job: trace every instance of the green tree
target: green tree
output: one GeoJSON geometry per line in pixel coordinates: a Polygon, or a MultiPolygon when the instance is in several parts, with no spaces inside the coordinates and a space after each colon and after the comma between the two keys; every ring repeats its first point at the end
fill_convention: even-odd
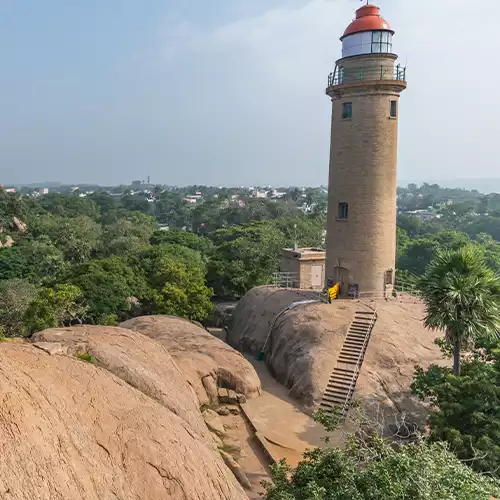
{"type": "Polygon", "coordinates": [[[54,245],[62,251],[66,260],[73,262],[81,262],[87,260],[97,251],[100,244],[101,226],[93,220],[87,216],[65,217],[48,214],[37,217],[30,227],[31,234],[36,237],[45,235],[52,241],[54,245]]]}
{"type": "Polygon", "coordinates": [[[316,449],[306,452],[303,461],[293,470],[283,461],[270,467],[273,484],[267,484],[266,500],[399,500],[403,499],[420,500],[489,500],[494,495],[500,495],[500,485],[496,480],[480,475],[462,463],[441,443],[430,444],[420,441],[410,444],[396,445],[377,436],[366,439],[359,435],[351,436],[345,449],[333,448],[316,449]]]}
{"type": "Polygon", "coordinates": [[[222,297],[240,297],[253,287],[269,283],[272,277],[273,272],[277,271],[280,252],[286,241],[285,235],[270,222],[265,222],[248,225],[244,227],[240,226],[223,229],[216,232],[213,237],[216,249],[208,267],[208,283],[214,290],[216,295],[222,297]]]}
{"type": "Polygon", "coordinates": [[[121,197],[120,201],[124,209],[128,211],[135,211],[140,212],[146,215],[152,215],[153,211],[153,203],[149,201],[145,195],[141,194],[125,194],[121,197]]]}
{"type": "Polygon", "coordinates": [[[397,227],[396,236],[396,253],[398,258],[403,255],[406,249],[410,243],[410,239],[407,232],[403,229],[399,227],[397,227]]]}
{"type": "Polygon", "coordinates": [[[0,228],[4,231],[8,231],[11,225],[13,216],[24,220],[27,210],[26,202],[18,195],[13,193],[8,193],[2,188],[0,188],[0,228]]]}
{"type": "Polygon", "coordinates": [[[102,238],[101,252],[104,256],[121,255],[125,255],[132,253],[140,248],[149,244],[149,240],[157,226],[155,219],[139,212],[130,212],[120,218],[113,224],[108,225],[103,227],[102,238]]]}
{"type": "Polygon", "coordinates": [[[500,273],[500,243],[496,241],[488,234],[481,233],[476,236],[475,243],[480,247],[483,252],[485,256],[485,260],[487,265],[498,273],[500,273]]]}
{"type": "Polygon", "coordinates": [[[99,210],[100,214],[100,221],[104,224],[110,224],[114,223],[118,220],[119,216],[119,205],[116,196],[112,196],[104,191],[96,191],[87,197],[88,200],[90,200],[96,204],[99,210]]]}
{"type": "Polygon", "coordinates": [[[75,322],[81,323],[86,313],[86,307],[82,301],[82,292],[78,287],[66,284],[57,285],[53,288],[41,288],[38,292],[37,297],[31,302],[26,311],[24,317],[24,322],[28,331],[34,333],[45,329],[66,326],[75,322]]]}
{"type": "MultiPolygon", "coordinates": [[[[500,350],[500,342],[487,339],[478,339],[473,355],[462,362],[461,377],[454,376],[449,368],[433,365],[426,370],[417,368],[412,386],[412,390],[415,395],[431,404],[432,410],[429,417],[430,441],[447,441],[452,451],[476,471],[487,473],[500,477],[500,350]]],[[[446,355],[451,355],[445,348],[446,355]]]]}
{"type": "Polygon", "coordinates": [[[454,348],[454,375],[460,375],[460,368],[461,350],[471,346],[477,337],[491,335],[496,335],[500,328],[500,282],[498,277],[491,269],[486,266],[482,252],[475,246],[469,245],[459,250],[450,252],[446,251],[439,254],[430,264],[421,282],[420,287],[426,307],[425,326],[433,330],[444,330],[446,341],[454,348]]]}
{"type": "Polygon", "coordinates": [[[21,238],[13,247],[0,249],[0,279],[26,279],[34,283],[39,283],[55,276],[65,268],[63,252],[54,246],[50,240],[43,236],[36,239],[30,238],[21,238]]]}
{"type": "Polygon", "coordinates": [[[200,321],[207,317],[212,310],[211,297],[214,291],[205,285],[206,268],[200,253],[183,246],[171,244],[161,244],[144,251],[138,257],[138,261],[142,268],[152,289],[152,295],[149,301],[149,313],[154,314],[163,314],[174,315],[200,321]]]}
{"type": "Polygon", "coordinates": [[[149,289],[144,276],[138,268],[130,266],[125,260],[116,256],[106,259],[90,261],[72,266],[60,280],[75,286],[81,290],[83,299],[88,306],[86,317],[87,322],[99,324],[107,324],[110,317],[126,318],[136,300],[140,302],[149,296],[149,289]]]}
{"type": "Polygon", "coordinates": [[[37,292],[36,287],[31,283],[25,280],[16,279],[4,280],[0,281],[0,325],[4,333],[8,336],[25,336],[29,334],[24,319],[27,309],[36,296],[37,292]]]}
{"type": "Polygon", "coordinates": [[[451,230],[446,230],[433,235],[421,238],[412,239],[406,247],[398,257],[398,268],[407,271],[416,276],[421,276],[425,271],[430,262],[434,259],[440,250],[457,250],[470,243],[470,239],[466,234],[451,230]]]}
{"type": "Polygon", "coordinates": [[[213,244],[210,239],[207,238],[188,231],[178,230],[169,230],[167,231],[156,231],[152,236],[150,240],[152,245],[158,245],[166,243],[174,244],[186,247],[201,253],[203,255],[207,256],[213,251],[213,244]]]}
{"type": "Polygon", "coordinates": [[[179,229],[186,228],[191,229],[191,216],[192,210],[188,203],[184,200],[182,196],[177,193],[172,193],[164,190],[159,196],[156,202],[156,214],[159,222],[168,224],[171,229],[175,228],[179,229]]]}
{"type": "Polygon", "coordinates": [[[397,226],[403,230],[411,237],[415,237],[420,235],[422,224],[421,220],[417,217],[413,215],[403,213],[398,215],[397,220],[397,226]]]}
{"type": "Polygon", "coordinates": [[[491,216],[484,216],[476,218],[468,224],[462,226],[463,230],[474,239],[479,233],[484,233],[488,234],[493,237],[496,241],[500,241],[500,218],[491,216]]]}
{"type": "Polygon", "coordinates": [[[208,235],[221,227],[222,225],[220,221],[221,205],[221,199],[216,199],[211,201],[207,201],[194,207],[191,213],[191,226],[192,231],[200,235],[208,235]]]}
{"type": "Polygon", "coordinates": [[[37,206],[51,214],[66,217],[79,217],[86,216],[96,221],[99,217],[99,211],[98,207],[94,201],[88,198],[71,195],[64,195],[56,193],[51,193],[41,197],[38,201],[37,206]]]}
{"type": "Polygon", "coordinates": [[[292,248],[296,242],[301,247],[310,247],[323,248],[325,235],[326,221],[324,215],[306,215],[292,216],[278,219],[271,225],[280,230],[284,237],[283,245],[292,248]]]}

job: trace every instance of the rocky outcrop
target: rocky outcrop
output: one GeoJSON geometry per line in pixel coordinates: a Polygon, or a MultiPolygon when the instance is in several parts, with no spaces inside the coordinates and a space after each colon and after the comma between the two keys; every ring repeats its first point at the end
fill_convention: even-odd
{"type": "Polygon", "coordinates": [[[12,224],[13,230],[19,233],[23,233],[27,232],[28,228],[27,224],[18,218],[14,216],[12,219],[12,224]]]}
{"type": "MultiPolygon", "coordinates": [[[[310,304],[295,308],[276,318],[287,306],[296,301],[307,300],[307,292],[282,290],[266,287],[259,287],[249,292],[240,302],[233,315],[233,324],[228,334],[228,341],[234,347],[254,354],[263,350],[266,363],[274,377],[290,390],[290,395],[312,412],[318,407],[341,348],[344,337],[357,310],[368,310],[363,301],[335,301],[331,304],[310,304]]],[[[360,401],[366,414],[374,419],[392,418],[395,413],[406,413],[413,422],[424,423],[428,408],[411,395],[410,388],[416,364],[426,367],[430,364],[443,362],[439,348],[433,343],[438,333],[427,330],[421,321],[425,313],[424,306],[413,301],[402,302],[398,300],[370,304],[378,310],[378,316],[365,357],[354,395],[354,399],[360,401]]]]}
{"type": "Polygon", "coordinates": [[[220,340],[211,335],[202,328],[180,318],[167,316],[144,316],[127,321],[121,324],[121,328],[127,328],[141,333],[149,337],[166,348],[177,364],[187,380],[195,390],[200,404],[213,404],[218,402],[218,388],[225,388],[230,389],[241,395],[250,398],[260,394],[260,381],[252,365],[239,353],[220,340]]]}
{"type": "Polygon", "coordinates": [[[160,363],[172,363],[160,345],[156,357],[150,349],[152,342],[138,335],[130,336],[130,332],[108,331],[110,350],[104,347],[103,335],[87,330],[87,340],[77,339],[84,334],[75,330],[75,334],[66,331],[55,343],[55,331],[37,335],[38,345],[0,343],[0,498],[17,500],[105,500],[117,499],[128,500],[244,500],[246,495],[218,453],[206,444],[188,421],[194,422],[180,407],[174,409],[173,399],[186,399],[193,408],[193,395],[185,385],[178,386],[180,376],[169,370],[175,381],[152,382],[160,373],[160,363]],[[153,362],[150,371],[146,363],[141,367],[145,377],[140,381],[138,360],[141,356],[153,362]],[[75,358],[80,342],[86,352],[75,358]],[[137,355],[130,354],[130,350],[137,351],[137,355]]]}
{"type": "Polygon", "coordinates": [[[166,349],[146,336],[137,335],[125,329],[110,327],[82,325],[67,328],[51,329],[34,334],[32,338],[34,345],[52,354],[64,354],[72,357],[85,356],[90,357],[97,365],[118,377],[128,384],[155,400],[188,423],[192,429],[201,436],[208,436],[207,430],[200,413],[196,395],[166,349]]]}
{"type": "Polygon", "coordinates": [[[4,239],[6,241],[0,241],[0,248],[9,248],[13,246],[15,242],[11,236],[10,235],[6,235],[4,239]]]}
{"type": "Polygon", "coordinates": [[[318,295],[308,291],[284,289],[263,286],[254,288],[241,299],[233,312],[230,326],[226,340],[231,346],[241,352],[256,354],[263,349],[270,328],[277,314],[282,311],[293,302],[318,298],[318,295]]]}

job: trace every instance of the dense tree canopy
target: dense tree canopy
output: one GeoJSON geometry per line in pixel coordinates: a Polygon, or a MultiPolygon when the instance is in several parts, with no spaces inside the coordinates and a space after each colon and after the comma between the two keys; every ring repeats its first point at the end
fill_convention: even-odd
{"type": "Polygon", "coordinates": [[[74,285],[80,289],[84,300],[88,307],[86,318],[88,322],[109,324],[114,317],[123,319],[131,309],[133,303],[132,298],[143,299],[149,294],[145,276],[140,272],[138,272],[120,257],[115,256],[107,259],[90,261],[72,266],[60,279],[66,283],[74,285]]]}
{"type": "MultiPolygon", "coordinates": [[[[324,247],[327,193],[324,188],[254,188],[258,195],[248,189],[189,186],[184,188],[155,186],[139,189],[133,186],[118,186],[106,189],[91,186],[77,190],[64,187],[61,192],[35,197],[32,189],[22,190],[29,195],[21,196],[0,190],[0,241],[14,240],[14,246],[0,248],[0,280],[23,280],[35,286],[53,287],[58,284],[71,284],[80,288],[87,310],[85,322],[105,322],[154,311],[163,311],[201,318],[205,312],[196,312],[194,297],[200,297],[199,311],[206,311],[211,289],[216,298],[239,298],[254,286],[269,283],[279,264],[282,247],[305,246],[324,247]],[[186,260],[183,252],[170,250],[166,256],[158,257],[151,248],[172,245],[193,250],[192,262],[186,260]],[[162,273],[154,273],[148,262],[158,258],[164,267],[162,273]],[[20,231],[13,222],[14,217],[27,222],[28,232],[20,231]],[[195,203],[186,200],[185,195],[197,193],[200,199],[195,203]],[[192,287],[203,286],[197,292],[189,291],[192,287]],[[168,292],[169,279],[174,289],[168,292]]],[[[397,279],[404,287],[414,286],[440,250],[455,250],[467,244],[474,244],[483,251],[487,264],[496,271],[500,270],[500,246],[497,229],[500,218],[500,195],[482,195],[474,191],[445,189],[431,183],[398,188],[397,279]],[[438,215],[433,220],[423,222],[415,215],[405,211],[430,208],[438,215]]]]}
{"type": "Polygon", "coordinates": [[[205,285],[206,266],[200,253],[184,246],[172,244],[163,244],[149,248],[138,256],[138,262],[146,276],[152,292],[149,302],[149,312],[153,314],[161,314],[178,315],[194,320],[203,320],[212,310],[211,298],[213,291],[205,285]]]}
{"type": "Polygon", "coordinates": [[[273,483],[267,485],[266,500],[399,500],[403,499],[420,500],[490,500],[492,496],[500,494],[500,483],[476,472],[465,465],[441,443],[428,444],[422,440],[409,444],[396,445],[376,436],[367,440],[357,435],[351,437],[345,449],[333,448],[316,449],[306,452],[303,460],[296,469],[291,469],[284,461],[271,467],[273,483]]]}
{"type": "Polygon", "coordinates": [[[464,360],[460,377],[454,376],[449,368],[434,365],[426,370],[418,367],[412,387],[413,392],[421,398],[430,402],[434,408],[429,419],[431,441],[447,441],[452,451],[475,470],[500,477],[500,352],[489,347],[485,353],[479,346],[473,358],[464,360]]]}

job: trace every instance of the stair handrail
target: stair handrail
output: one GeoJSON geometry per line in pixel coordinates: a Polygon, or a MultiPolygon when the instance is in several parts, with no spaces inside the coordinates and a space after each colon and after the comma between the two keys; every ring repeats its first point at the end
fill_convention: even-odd
{"type": "Polygon", "coordinates": [[[343,417],[346,413],[347,407],[354,392],[357,381],[358,376],[360,372],[362,362],[366,349],[368,343],[370,339],[372,330],[374,325],[377,318],[377,311],[378,310],[374,309],[370,322],[368,329],[368,331],[359,354],[350,384],[348,393],[346,396],[344,404],[339,414],[343,417]]]}
{"type": "Polygon", "coordinates": [[[290,304],[282,310],[275,316],[270,325],[264,344],[259,352],[265,352],[266,347],[273,330],[279,318],[280,318],[289,311],[299,306],[306,305],[323,302],[321,300],[317,300],[311,299],[313,300],[306,300],[296,301],[290,304]]]}

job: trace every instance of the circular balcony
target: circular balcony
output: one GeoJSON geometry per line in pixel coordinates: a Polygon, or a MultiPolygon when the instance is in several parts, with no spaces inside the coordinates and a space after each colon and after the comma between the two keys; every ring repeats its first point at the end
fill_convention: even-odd
{"type": "Polygon", "coordinates": [[[363,66],[346,68],[342,67],[342,68],[337,67],[335,71],[328,76],[328,88],[335,87],[358,82],[379,82],[383,81],[388,83],[393,82],[397,82],[406,83],[406,68],[398,65],[394,68],[392,68],[382,65],[379,67],[375,67],[363,68],[363,66]]]}

